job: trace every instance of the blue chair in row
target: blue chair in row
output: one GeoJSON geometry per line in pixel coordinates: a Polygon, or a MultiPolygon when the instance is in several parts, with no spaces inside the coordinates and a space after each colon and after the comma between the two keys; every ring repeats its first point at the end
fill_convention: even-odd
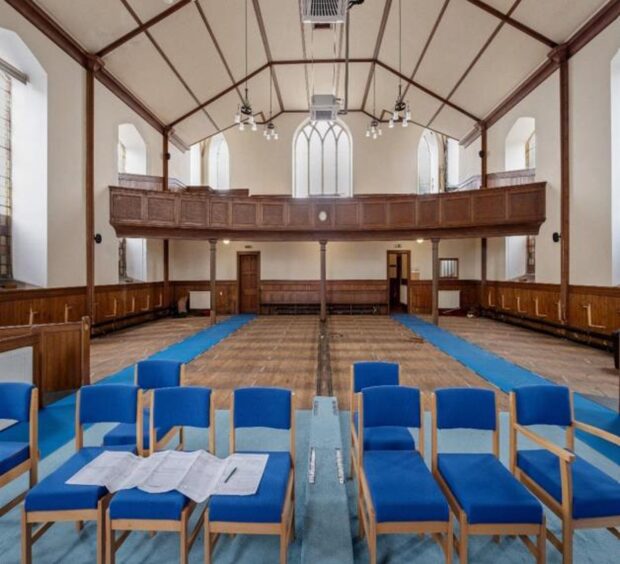
{"type": "MultiPolygon", "coordinates": [[[[29,487],[32,488],[37,483],[38,461],[39,457],[38,448],[38,389],[31,384],[7,382],[8,383],[0,383],[0,419],[9,420],[19,423],[28,423],[29,437],[28,442],[10,441],[0,441],[0,488],[26,473],[29,473],[29,487]]],[[[15,497],[0,508],[0,517],[14,508],[24,499],[26,492],[15,497]]]]}
{"type": "MultiPolygon", "coordinates": [[[[160,531],[175,532],[179,534],[181,564],[187,564],[190,550],[203,524],[204,508],[196,524],[190,533],[188,526],[189,520],[196,507],[196,503],[177,491],[153,494],[135,488],[120,491],[114,495],[109,505],[106,518],[106,564],[113,564],[117,551],[132,531],[144,531],[155,532],[160,531]],[[123,534],[117,539],[117,531],[123,534]]],[[[190,427],[208,430],[208,451],[215,453],[215,411],[211,389],[199,387],[172,387],[155,389],[150,397],[150,430],[151,442],[157,450],[156,430],[160,428],[177,428],[190,427]]]]}
{"type": "Polygon", "coordinates": [[[568,387],[552,385],[537,385],[516,388],[510,395],[510,466],[516,477],[562,520],[562,540],[547,530],[548,539],[562,554],[564,564],[571,564],[573,560],[573,534],[576,529],[595,528],[606,528],[620,539],[620,482],[592,465],[575,454],[574,434],[577,429],[620,446],[620,438],[616,435],[574,419],[572,396],[568,387]],[[566,448],[558,446],[531,429],[531,425],[559,426],[566,429],[566,448]],[[519,450],[518,445],[519,433],[542,448],[527,450],[519,450]]]}
{"type": "Polygon", "coordinates": [[[371,564],[375,564],[377,560],[377,534],[431,534],[443,550],[447,564],[452,563],[453,539],[452,524],[448,503],[424,461],[424,417],[420,391],[414,388],[395,386],[364,387],[358,398],[359,430],[358,456],[359,464],[358,476],[362,488],[357,502],[361,536],[366,533],[371,564]],[[366,433],[386,426],[419,429],[418,449],[381,450],[365,448],[364,438],[366,433]]]}
{"type": "Polygon", "coordinates": [[[238,389],[233,392],[231,403],[230,453],[238,452],[236,448],[236,430],[243,428],[263,428],[289,430],[289,452],[270,451],[266,467],[258,491],[252,496],[228,496],[216,495],[211,497],[205,516],[204,531],[204,545],[205,563],[210,564],[213,547],[220,533],[240,534],[278,535],[280,539],[280,564],[286,564],[288,547],[294,535],[294,503],[295,419],[294,396],[291,391],[285,389],[256,387],[238,389]]]}
{"type": "Polygon", "coordinates": [[[452,511],[459,523],[459,538],[455,542],[461,564],[465,564],[468,559],[468,539],[470,535],[494,535],[497,541],[500,535],[517,535],[535,557],[538,564],[544,563],[546,558],[546,526],[542,506],[499,460],[499,421],[495,394],[492,390],[469,388],[447,388],[436,390],[432,396],[432,465],[433,473],[447,498],[452,511]],[[438,430],[463,429],[488,431],[492,433],[493,453],[438,453],[438,430]],[[536,537],[536,544],[531,540],[529,536],[536,537]]]}
{"type": "MultiPolygon", "coordinates": [[[[179,436],[179,449],[183,450],[183,429],[178,427],[155,427],[155,443],[150,442],[149,394],[156,389],[166,387],[176,387],[181,386],[184,379],[185,365],[181,362],[166,360],[145,360],[136,363],[134,371],[134,384],[145,392],[144,403],[146,407],[143,414],[142,446],[138,454],[147,456],[150,452],[154,452],[171,441],[175,436],[179,436]]],[[[118,446],[131,444],[135,445],[136,437],[135,423],[121,423],[104,435],[103,446],[118,446]]]]}
{"type": "MultiPolygon", "coordinates": [[[[355,396],[368,387],[387,385],[399,385],[399,365],[395,363],[374,361],[355,362],[351,368],[350,411],[351,457],[351,477],[357,472],[357,465],[356,458],[358,450],[358,415],[356,411],[357,401],[355,396]]],[[[406,427],[396,426],[376,426],[366,430],[364,450],[415,450],[415,442],[410,432],[406,427]]]]}
{"type": "MultiPolygon", "coordinates": [[[[100,423],[114,423],[133,424],[136,429],[142,429],[142,393],[137,386],[111,384],[109,385],[85,386],[77,393],[76,416],[76,453],[53,472],[33,487],[26,495],[22,515],[22,564],[30,564],[32,560],[32,546],[55,522],[68,521],[75,521],[79,532],[83,521],[95,521],[97,525],[97,543],[96,558],[97,564],[103,564],[105,545],[104,539],[105,512],[111,495],[105,487],[70,485],[65,482],[105,450],[136,451],[136,447],[132,445],[125,445],[114,447],[84,447],[83,430],[84,425],[100,423]]],[[[141,450],[142,436],[139,432],[133,442],[141,450]]]]}

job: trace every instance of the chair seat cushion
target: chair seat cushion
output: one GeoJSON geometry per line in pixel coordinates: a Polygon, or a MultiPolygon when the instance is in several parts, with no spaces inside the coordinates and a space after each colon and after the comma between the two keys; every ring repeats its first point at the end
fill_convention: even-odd
{"type": "MultiPolygon", "coordinates": [[[[364,451],[379,450],[409,450],[413,451],[415,448],[415,440],[408,428],[404,427],[390,426],[383,426],[379,427],[368,427],[364,429],[364,451]]],[[[358,414],[354,413],[354,420],[355,428],[359,431],[358,414]]]]}
{"type": "Polygon", "coordinates": [[[364,453],[363,466],[378,522],[444,521],[449,520],[449,510],[447,502],[438,485],[433,478],[424,461],[418,452],[395,451],[372,451],[364,453]]]}
{"type": "Polygon", "coordinates": [[[212,521],[246,523],[280,523],[286,495],[286,491],[291,467],[290,453],[286,452],[269,452],[266,467],[256,494],[248,496],[231,496],[215,495],[210,498],[209,507],[209,518],[212,521]]]}
{"type": "MultiPolygon", "coordinates": [[[[136,425],[131,423],[122,423],[117,425],[106,434],[103,439],[103,446],[135,445],[136,441],[136,425]]],[[[148,419],[145,418],[143,432],[143,448],[150,448],[150,436],[148,419]]],[[[168,428],[156,428],[155,431],[158,442],[171,430],[168,428]]]]}
{"type": "Polygon", "coordinates": [[[117,492],[112,499],[109,506],[110,515],[112,519],[138,519],[161,520],[180,520],[182,511],[189,504],[189,498],[176,491],[161,493],[149,493],[135,488],[117,492]]]}
{"type": "Polygon", "coordinates": [[[84,466],[106,450],[123,451],[136,451],[129,444],[119,447],[86,447],[81,449],[54,471],[31,489],[26,495],[25,504],[26,511],[55,511],[85,509],[96,509],[98,502],[107,492],[106,487],[96,486],[71,485],[64,483],[84,466]]]}
{"type": "MultiPolygon", "coordinates": [[[[578,456],[571,465],[573,486],[573,515],[574,519],[603,517],[620,515],[620,482],[611,477],[578,456]]],[[[517,466],[537,483],[557,501],[561,503],[561,488],[560,465],[558,457],[546,450],[524,450],[517,453],[517,466]]]]}
{"type": "Polygon", "coordinates": [[[5,473],[11,470],[28,459],[29,457],[29,444],[21,442],[0,442],[0,476],[5,473]]]}
{"type": "Polygon", "coordinates": [[[537,500],[510,472],[493,454],[439,454],[438,459],[438,470],[463,509],[467,513],[468,522],[472,524],[509,523],[541,523],[543,515],[542,506],[537,500]]]}

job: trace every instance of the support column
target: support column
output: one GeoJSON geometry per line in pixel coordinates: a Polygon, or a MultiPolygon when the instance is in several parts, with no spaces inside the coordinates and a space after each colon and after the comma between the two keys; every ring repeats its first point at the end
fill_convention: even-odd
{"type": "MultiPolygon", "coordinates": [[[[481,148],[480,152],[481,164],[481,188],[487,188],[488,180],[488,161],[487,128],[485,121],[478,124],[481,134],[481,148]]],[[[481,238],[481,271],[480,275],[481,279],[480,290],[480,307],[484,308],[486,303],[487,287],[487,238],[481,238]]]]}
{"type": "Polygon", "coordinates": [[[217,299],[216,276],[216,271],[217,239],[210,239],[210,288],[211,302],[210,317],[211,325],[215,325],[217,322],[217,299]]]}
{"type": "Polygon", "coordinates": [[[569,134],[570,121],[569,104],[569,72],[568,53],[566,49],[562,47],[557,54],[559,66],[560,88],[560,144],[561,166],[561,202],[560,206],[561,228],[560,250],[561,254],[560,307],[563,318],[561,322],[568,324],[570,280],[570,170],[569,161],[570,157],[569,134]]]}
{"type": "Polygon", "coordinates": [[[484,308],[488,305],[487,300],[487,239],[483,238],[481,241],[481,273],[480,296],[480,307],[484,308]]]}
{"type": "Polygon", "coordinates": [[[320,311],[320,321],[322,322],[326,321],[327,317],[326,288],[326,247],[327,241],[320,241],[320,311]]]}
{"type": "MultiPolygon", "coordinates": [[[[170,157],[169,150],[169,130],[167,129],[163,131],[162,140],[162,190],[166,193],[169,189],[169,161],[170,157]]],[[[169,278],[169,240],[164,238],[163,245],[163,267],[164,307],[169,308],[170,306],[171,298],[169,278]]]]}
{"type": "Polygon", "coordinates": [[[431,239],[432,245],[432,323],[438,326],[438,319],[439,315],[438,304],[439,278],[439,239],[436,238],[431,239]]]}

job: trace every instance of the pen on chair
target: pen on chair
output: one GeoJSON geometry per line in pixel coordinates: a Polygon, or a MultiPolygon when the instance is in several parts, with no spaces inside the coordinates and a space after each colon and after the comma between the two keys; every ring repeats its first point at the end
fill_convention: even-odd
{"type": "Polygon", "coordinates": [[[224,483],[227,483],[230,479],[235,473],[237,471],[237,467],[234,467],[230,472],[226,478],[224,479],[224,483]]]}

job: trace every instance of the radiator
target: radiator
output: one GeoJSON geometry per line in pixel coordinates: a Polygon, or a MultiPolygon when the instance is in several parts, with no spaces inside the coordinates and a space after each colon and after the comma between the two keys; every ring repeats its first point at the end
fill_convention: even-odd
{"type": "Polygon", "coordinates": [[[211,295],[210,291],[189,291],[189,309],[202,310],[211,310],[211,295]]]}
{"type": "Polygon", "coordinates": [[[460,290],[440,290],[438,293],[438,305],[439,309],[460,309],[460,290]]]}

